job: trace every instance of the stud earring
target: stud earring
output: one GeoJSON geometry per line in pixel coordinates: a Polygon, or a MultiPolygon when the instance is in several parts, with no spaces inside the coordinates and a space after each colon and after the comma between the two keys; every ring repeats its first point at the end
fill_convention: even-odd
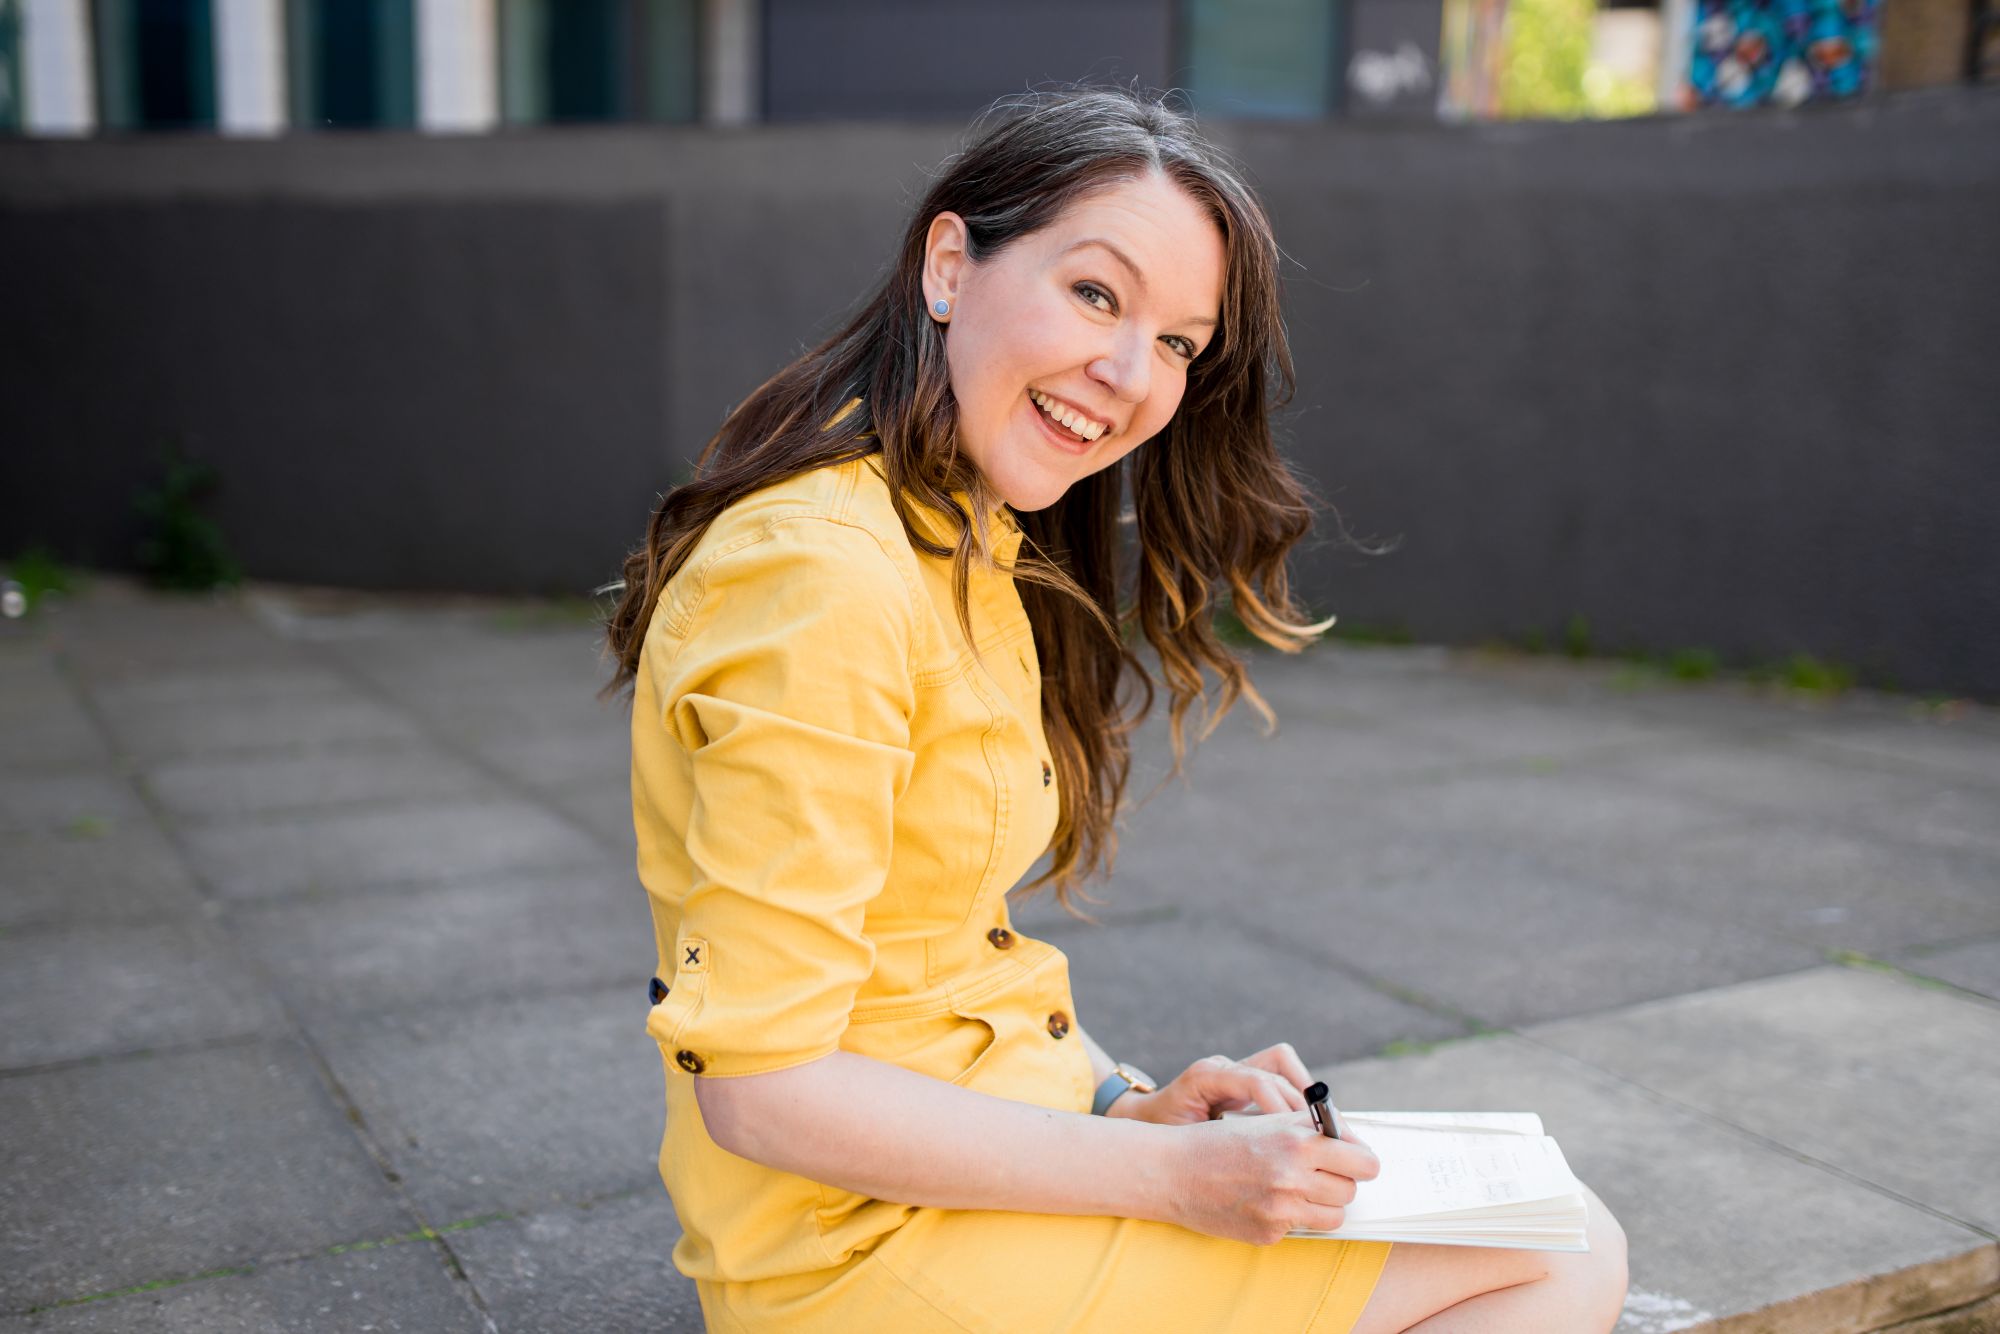
{"type": "Polygon", "coordinates": [[[950,308],[948,302],[943,299],[939,299],[934,304],[934,310],[940,316],[948,314],[950,308]]]}

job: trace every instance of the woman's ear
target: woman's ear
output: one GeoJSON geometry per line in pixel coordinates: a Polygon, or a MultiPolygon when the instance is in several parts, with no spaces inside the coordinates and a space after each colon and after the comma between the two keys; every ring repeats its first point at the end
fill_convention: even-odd
{"type": "Polygon", "coordinates": [[[923,279],[926,304],[933,317],[941,322],[949,319],[949,312],[957,306],[964,274],[970,262],[966,247],[969,232],[964,220],[955,212],[943,211],[933,219],[927,232],[923,279]],[[936,307],[940,301],[947,303],[947,311],[940,313],[936,307]]]}

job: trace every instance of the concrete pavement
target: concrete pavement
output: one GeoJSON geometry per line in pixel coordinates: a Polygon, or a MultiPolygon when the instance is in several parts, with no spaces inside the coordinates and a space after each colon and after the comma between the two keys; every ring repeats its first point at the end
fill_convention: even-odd
{"type": "MultiPolygon", "coordinates": [[[[161,598],[103,579],[83,598],[0,634],[0,1330],[669,1330],[701,1327],[692,1291],[666,1260],[678,1229],[652,1164],[662,1116],[659,1059],[642,1026],[651,934],[631,861],[624,713],[592,698],[601,675],[589,626],[557,609],[261,589],[220,601],[161,598]]],[[[1255,670],[1282,719],[1268,739],[1239,708],[1175,783],[1131,816],[1094,928],[1034,901],[1017,916],[1071,954],[1080,1018],[1111,1051],[1160,1073],[1206,1054],[1292,1040],[1350,1106],[1536,1109],[1631,1235],[1630,1331],[1992,1331],[2000,1311],[2000,715],[1860,693],[1830,700],[1636,679],[1617,665],[1329,645],[1294,660],[1260,652],[1255,670]]],[[[1163,733],[1143,735],[1133,786],[1143,793],[1163,773],[1163,733]]]]}

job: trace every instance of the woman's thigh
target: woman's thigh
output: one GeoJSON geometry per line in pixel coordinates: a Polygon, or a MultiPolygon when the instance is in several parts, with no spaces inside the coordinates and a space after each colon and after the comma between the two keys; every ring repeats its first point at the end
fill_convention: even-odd
{"type": "Polygon", "coordinates": [[[1598,1197],[1585,1186],[1590,1253],[1572,1253],[1397,1243],[1353,1334],[1400,1334],[1441,1311],[1486,1293],[1553,1277],[1566,1283],[1585,1301],[1595,1299],[1601,1306],[1614,1287],[1622,1298],[1625,1268],[1625,1238],[1621,1228],[1598,1197]]]}
{"type": "Polygon", "coordinates": [[[923,1210],[874,1252],[879,1265],[954,1322],[952,1328],[1008,1334],[1024,1331],[1122,1331],[1140,1327],[1222,1334],[1348,1334],[1392,1248],[1380,1243],[1293,1239],[1266,1247],[1212,1237],[1161,1223],[1113,1218],[923,1210]]]}

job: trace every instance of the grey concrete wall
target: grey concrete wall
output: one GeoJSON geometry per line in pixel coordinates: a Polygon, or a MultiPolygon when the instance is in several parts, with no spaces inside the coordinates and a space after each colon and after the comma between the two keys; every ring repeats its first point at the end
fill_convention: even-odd
{"type": "MultiPolygon", "coordinates": [[[[2000,95],[1948,89],[1850,107],[1605,124],[1471,127],[1249,124],[1216,126],[1264,189],[1289,257],[1287,310],[1302,389],[1284,424],[1296,457],[1356,534],[1398,541],[1394,554],[1368,559],[1323,542],[1301,556],[1302,584],[1317,608],[1447,642],[1554,628],[1581,612],[1605,648],[1706,646],[1740,659],[1812,651],[1904,686],[2000,693],[2000,467],[1990,386],[2000,312],[2000,95]]],[[[954,146],[955,125],[547,131],[467,140],[360,134],[248,143],[199,138],[0,142],[1,552],[42,541],[82,564],[128,564],[136,534],[129,503],[175,438],[221,469],[220,522],[249,571],[266,578],[385,587],[581,591],[606,576],[727,408],[853,305],[876,276],[930,166],[954,146]]]]}

